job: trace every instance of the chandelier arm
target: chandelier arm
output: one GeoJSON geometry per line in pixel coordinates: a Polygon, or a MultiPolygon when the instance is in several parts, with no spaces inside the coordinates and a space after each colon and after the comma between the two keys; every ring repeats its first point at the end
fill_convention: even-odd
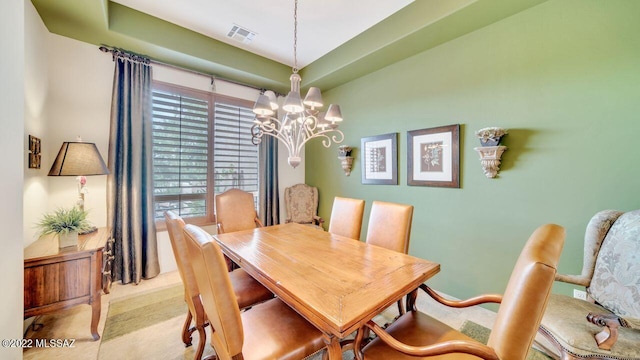
{"type": "Polygon", "coordinates": [[[294,148],[294,156],[299,157],[301,152],[301,150],[304,145],[306,141],[306,136],[304,136],[302,125],[296,122],[296,126],[295,137],[296,138],[292,140],[296,140],[291,144],[294,148]]]}
{"type": "Polygon", "coordinates": [[[267,135],[275,138],[279,140],[284,144],[287,149],[287,152],[291,154],[293,149],[290,143],[278,132],[275,133],[271,132],[261,132],[260,139],[263,135],[267,135]]]}
{"type": "Polygon", "coordinates": [[[251,141],[253,145],[257,145],[256,146],[260,144],[262,140],[263,132],[259,125],[258,124],[254,124],[251,128],[250,130],[252,137],[251,141]]]}
{"type": "Polygon", "coordinates": [[[260,130],[260,139],[264,133],[265,134],[273,137],[282,142],[286,147],[288,152],[291,153],[293,146],[290,138],[282,132],[287,130],[285,130],[282,122],[278,119],[274,117],[268,117],[271,122],[270,124],[261,124],[257,126],[260,130]]]}
{"type": "Polygon", "coordinates": [[[342,143],[344,140],[344,133],[341,131],[337,129],[334,129],[334,131],[338,133],[338,134],[333,135],[333,142],[337,144],[342,143]],[[337,135],[338,136],[339,133],[340,137],[338,139],[337,135]]]}
{"type": "Polygon", "coordinates": [[[344,139],[344,134],[339,130],[335,129],[332,129],[328,130],[324,130],[318,133],[319,136],[323,136],[324,138],[322,142],[323,144],[326,148],[330,147],[330,146],[332,142],[336,144],[342,143],[344,139]],[[328,135],[333,132],[337,133],[330,136],[328,135]]]}

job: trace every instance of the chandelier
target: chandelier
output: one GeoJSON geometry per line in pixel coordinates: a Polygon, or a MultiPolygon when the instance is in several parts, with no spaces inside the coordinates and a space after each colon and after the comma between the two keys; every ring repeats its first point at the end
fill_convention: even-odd
{"type": "Polygon", "coordinates": [[[279,120],[277,113],[279,107],[274,91],[266,91],[257,98],[253,111],[256,115],[251,131],[253,144],[258,145],[264,135],[272,136],[282,142],[288,150],[288,163],[295,169],[301,162],[300,152],[308,141],[315,138],[322,138],[322,144],[327,148],[333,143],[341,143],[344,139],[344,134],[338,129],[338,125],[343,119],[338,105],[330,104],[325,114],[319,110],[323,105],[320,88],[310,87],[303,101],[300,94],[301,78],[298,74],[297,61],[297,16],[298,0],[295,0],[294,9],[294,40],[293,44],[294,62],[290,78],[291,88],[283,103],[282,110],[283,116],[279,120]]]}

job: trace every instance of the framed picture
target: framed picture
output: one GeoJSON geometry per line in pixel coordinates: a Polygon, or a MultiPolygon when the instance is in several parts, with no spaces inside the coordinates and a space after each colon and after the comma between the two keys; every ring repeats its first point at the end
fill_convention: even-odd
{"type": "Polygon", "coordinates": [[[362,184],[377,184],[398,185],[397,166],[397,132],[383,135],[361,138],[362,164],[362,184]]]}
{"type": "Polygon", "coordinates": [[[41,140],[35,136],[29,135],[29,148],[30,154],[29,152],[28,167],[31,168],[40,169],[41,163],[41,140]]]}
{"type": "Polygon", "coordinates": [[[407,168],[408,172],[407,181],[408,185],[419,186],[448,187],[459,188],[459,124],[411,131],[407,132],[408,155],[407,168]]]}

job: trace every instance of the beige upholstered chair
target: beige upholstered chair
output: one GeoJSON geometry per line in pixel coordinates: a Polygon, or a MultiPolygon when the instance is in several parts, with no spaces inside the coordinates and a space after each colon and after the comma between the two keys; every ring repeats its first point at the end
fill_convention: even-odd
{"type": "Polygon", "coordinates": [[[364,326],[372,331],[378,336],[365,346],[361,347],[363,330],[359,331],[355,341],[356,355],[357,359],[382,360],[407,359],[429,359],[438,354],[437,359],[495,359],[524,360],[530,349],[551,291],[557,266],[564,242],[565,231],[562,227],[555,225],[543,225],[534,232],[525,245],[514,268],[506,289],[504,295],[484,295],[461,301],[449,300],[443,298],[424,284],[420,288],[443,305],[459,308],[490,302],[500,303],[496,320],[491,332],[487,345],[478,342],[430,316],[414,309],[407,312],[385,330],[371,321],[364,326]]]}
{"type": "Polygon", "coordinates": [[[364,200],[340,197],[335,197],[334,200],[331,215],[328,232],[334,234],[339,235],[358,240],[360,239],[361,229],[363,217],[365,202],[364,200]]]}
{"type": "MultiPolygon", "coordinates": [[[[202,355],[206,341],[206,321],[200,298],[200,294],[192,267],[190,263],[189,256],[183,234],[185,224],[182,218],[170,210],[164,214],[172,248],[185,291],[185,301],[188,307],[187,314],[182,333],[182,339],[186,346],[192,345],[192,333],[197,330],[200,337],[200,342],[195,354],[195,359],[199,360],[202,355]],[[195,323],[195,327],[191,327],[192,318],[195,323]]],[[[244,309],[258,303],[272,298],[273,294],[243,270],[237,269],[228,274],[234,290],[239,308],[244,309]]]]}
{"type": "Polygon", "coordinates": [[[596,214],[587,225],[584,243],[584,257],[581,275],[557,275],[556,280],[586,287],[588,297],[586,301],[559,294],[553,294],[541,323],[540,332],[549,340],[564,359],[640,359],[640,209],[624,213],[619,211],[605,210],[596,214]],[[590,313],[597,314],[592,323],[585,318],[590,313]]]}
{"type": "MultiPolygon", "coordinates": [[[[255,207],[254,199],[252,194],[239,189],[233,188],[215,196],[217,232],[220,234],[230,232],[252,229],[258,227],[264,227],[259,219],[255,207]]],[[[229,271],[239,268],[238,265],[234,263],[225,255],[225,259],[227,263],[229,271]]]]}
{"type": "Polygon", "coordinates": [[[293,222],[303,224],[307,224],[321,228],[324,221],[321,217],[317,216],[318,204],[318,189],[305,184],[297,184],[285,189],[285,203],[287,216],[285,220],[285,223],[293,222]]]}
{"type": "Polygon", "coordinates": [[[275,298],[254,306],[249,310],[241,313],[235,305],[236,301],[222,252],[219,247],[206,232],[194,225],[186,225],[184,232],[197,283],[200,290],[203,306],[212,327],[211,344],[215,351],[218,359],[224,360],[237,359],[280,359],[284,360],[302,359],[325,348],[322,333],[279,299],[275,298]]]}

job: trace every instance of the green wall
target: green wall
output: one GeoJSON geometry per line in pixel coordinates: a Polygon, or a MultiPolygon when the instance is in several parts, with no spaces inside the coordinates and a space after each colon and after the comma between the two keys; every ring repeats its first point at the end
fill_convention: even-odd
{"type": "MultiPolygon", "coordinates": [[[[326,149],[316,140],[306,146],[306,182],[320,189],[320,215],[329,221],[334,195],[366,199],[366,208],[362,239],[366,238],[367,221],[372,201],[377,200],[413,204],[415,208],[410,249],[410,254],[442,263],[441,272],[429,283],[437,289],[461,298],[482,293],[503,291],[514,263],[525,241],[534,229],[543,223],[558,223],[568,230],[559,272],[577,273],[581,270],[584,229],[591,216],[601,209],[630,210],[640,208],[640,149],[637,145],[640,128],[640,0],[552,0],[324,93],[326,103],[340,103],[345,120],[341,126],[346,138],[344,144],[356,147],[354,169],[349,178],[344,175],[337,157],[337,146],[326,149]],[[457,123],[461,125],[461,189],[407,186],[407,131],[457,123]],[[360,137],[391,133],[399,132],[399,186],[361,185],[360,137]],[[502,144],[508,146],[497,179],[485,178],[474,148],[479,144],[473,132],[489,125],[510,129],[502,144]]],[[[553,291],[570,294],[572,287],[557,284],[553,291]]]]}

